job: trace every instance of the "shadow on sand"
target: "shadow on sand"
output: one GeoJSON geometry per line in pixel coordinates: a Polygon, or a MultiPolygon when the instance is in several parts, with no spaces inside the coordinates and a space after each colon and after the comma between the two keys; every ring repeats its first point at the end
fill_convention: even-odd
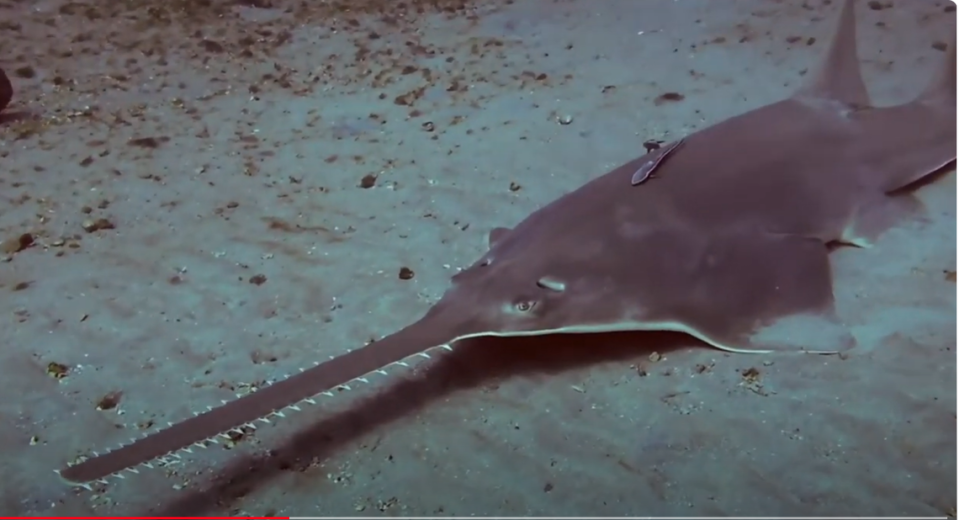
{"type": "Polygon", "coordinates": [[[191,491],[172,502],[147,513],[152,516],[197,516],[226,511],[237,501],[284,472],[301,470],[328,457],[352,440],[378,429],[454,392],[475,388],[493,380],[524,374],[548,374],[613,361],[625,362],[655,351],[663,353],[697,344],[695,340],[685,335],[669,333],[611,333],[607,334],[577,334],[522,338],[485,338],[463,343],[413,378],[392,384],[376,395],[357,402],[351,409],[315,423],[289,438],[284,444],[263,455],[243,457],[224,468],[205,488],[191,491]]]}

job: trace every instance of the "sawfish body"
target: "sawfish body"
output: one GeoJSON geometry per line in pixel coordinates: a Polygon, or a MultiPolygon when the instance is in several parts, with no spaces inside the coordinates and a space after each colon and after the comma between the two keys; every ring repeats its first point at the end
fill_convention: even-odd
{"type": "Polygon", "coordinates": [[[333,393],[334,388],[368,383],[414,356],[427,357],[468,337],[655,330],[683,331],[715,347],[734,352],[837,352],[853,347],[856,341],[835,315],[827,244],[835,241],[867,248],[884,230],[917,207],[910,195],[892,194],[956,160],[955,44],[946,62],[925,91],[911,103],[881,109],[871,105],[858,68],[852,0],[845,1],[836,34],[818,72],[792,97],[726,120],[627,163],[534,212],[512,229],[496,228],[489,235],[489,251],[475,263],[454,276],[447,292],[421,319],[394,334],[132,442],[59,470],[65,481],[80,485],[153,465],[152,461],[213,443],[230,431],[264,424],[333,393]]]}

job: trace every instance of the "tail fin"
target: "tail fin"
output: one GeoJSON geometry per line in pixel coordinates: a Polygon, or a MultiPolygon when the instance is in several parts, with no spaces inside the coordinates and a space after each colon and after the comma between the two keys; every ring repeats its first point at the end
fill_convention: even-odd
{"type": "Polygon", "coordinates": [[[871,104],[865,84],[861,75],[857,51],[854,0],[845,0],[831,44],[818,69],[796,93],[793,97],[800,97],[842,102],[847,105],[860,106],[867,106],[871,104]]]}

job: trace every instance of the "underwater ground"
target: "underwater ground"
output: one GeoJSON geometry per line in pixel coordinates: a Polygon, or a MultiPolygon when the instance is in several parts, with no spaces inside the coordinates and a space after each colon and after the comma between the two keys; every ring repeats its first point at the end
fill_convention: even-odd
{"type": "MultiPolygon", "coordinates": [[[[539,206],[644,152],[644,140],[676,138],[790,94],[830,40],[838,8],[827,1],[721,0],[435,0],[0,1],[0,63],[17,90],[0,123],[0,514],[461,515],[956,515],[956,175],[950,171],[917,190],[926,211],[885,234],[874,249],[841,248],[832,255],[839,312],[860,343],[847,357],[731,355],[670,334],[583,335],[472,343],[364,391],[346,392],[225,447],[196,452],[177,463],[86,490],[66,486],[53,471],[81,455],[115,446],[149,430],[390,333],[418,318],[446,288],[449,276],[484,253],[490,228],[513,225],[539,206]]],[[[907,100],[926,84],[955,29],[955,6],[948,1],[859,2],[860,53],[871,93],[882,104],[907,100]]]]}

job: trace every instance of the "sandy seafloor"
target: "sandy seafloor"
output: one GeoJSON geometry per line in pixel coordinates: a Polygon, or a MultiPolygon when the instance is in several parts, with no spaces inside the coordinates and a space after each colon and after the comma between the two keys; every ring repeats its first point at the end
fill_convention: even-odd
{"type": "MultiPolygon", "coordinates": [[[[651,334],[589,335],[475,343],[365,390],[345,393],[247,437],[231,450],[214,448],[90,491],[67,487],[53,471],[80,455],[124,443],[152,424],[164,424],[396,330],[418,318],[447,286],[449,276],[484,253],[490,228],[510,225],[558,196],[642,153],[643,140],[674,138],[791,94],[832,35],[837,5],[767,0],[434,1],[0,1],[0,62],[18,91],[0,126],[0,230],[5,240],[33,232],[37,242],[0,263],[0,512],[6,514],[505,515],[955,515],[956,499],[956,285],[956,177],[950,171],[918,190],[926,211],[886,233],[873,249],[842,248],[832,255],[839,312],[860,343],[848,357],[729,355],[680,336],[651,334]],[[100,412],[96,404],[107,395],[120,396],[117,408],[100,412]],[[89,232],[82,225],[102,218],[113,227],[89,232]],[[50,362],[68,369],[62,380],[47,374],[50,362]],[[679,101],[656,100],[667,91],[682,94],[679,101]],[[369,173],[378,177],[372,189],[359,186],[369,173]],[[403,266],[416,273],[409,281],[397,276],[403,266]]],[[[859,2],[860,49],[865,77],[878,105],[910,99],[942,60],[956,17],[946,1],[859,2]]]]}

